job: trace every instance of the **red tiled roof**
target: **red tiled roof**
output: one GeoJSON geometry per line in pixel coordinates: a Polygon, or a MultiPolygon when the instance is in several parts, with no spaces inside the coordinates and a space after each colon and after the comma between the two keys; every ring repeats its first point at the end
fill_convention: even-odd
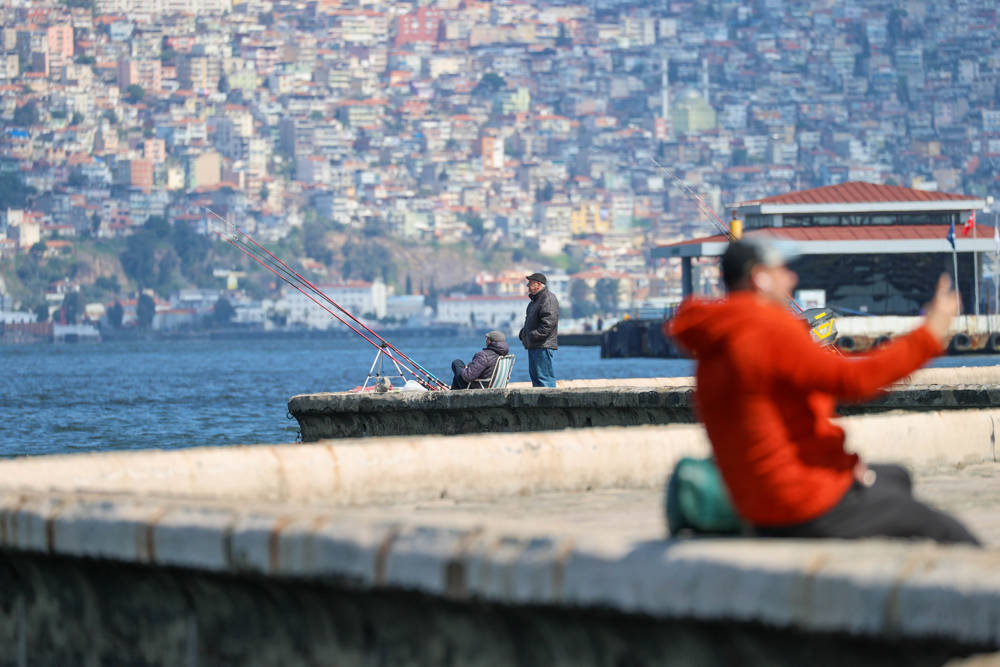
{"type": "MultiPolygon", "coordinates": [[[[822,226],[767,228],[748,230],[746,236],[772,236],[798,242],[853,241],[905,241],[927,239],[939,239],[945,243],[949,225],[933,224],[924,225],[869,225],[847,226],[822,226]]],[[[705,243],[728,243],[728,238],[721,234],[667,244],[663,247],[672,247],[705,243]]],[[[975,234],[978,239],[992,239],[993,229],[989,225],[976,224],[975,234]]],[[[956,241],[965,238],[972,239],[974,234],[962,235],[962,225],[958,224],[955,231],[956,241]]]]}
{"type": "Polygon", "coordinates": [[[919,190],[900,186],[882,185],[864,182],[847,182],[841,184],[826,186],[744,202],[740,205],[755,204],[834,204],[857,203],[909,202],[952,200],[969,200],[969,196],[958,194],[919,190]]]}

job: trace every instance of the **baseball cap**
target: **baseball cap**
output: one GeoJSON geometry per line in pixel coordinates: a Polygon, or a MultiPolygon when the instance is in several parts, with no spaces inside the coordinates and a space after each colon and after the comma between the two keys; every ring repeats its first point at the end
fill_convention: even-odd
{"type": "Polygon", "coordinates": [[[798,247],[793,241],[777,237],[753,236],[731,241],[721,258],[721,269],[724,282],[729,289],[747,277],[754,266],[761,265],[769,267],[784,266],[802,255],[798,247]]]}

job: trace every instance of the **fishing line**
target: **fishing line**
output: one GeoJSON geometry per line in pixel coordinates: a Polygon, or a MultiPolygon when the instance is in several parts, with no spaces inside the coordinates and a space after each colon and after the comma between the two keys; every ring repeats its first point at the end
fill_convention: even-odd
{"type": "Polygon", "coordinates": [[[413,376],[421,385],[430,390],[448,389],[449,387],[425,368],[410,358],[361,321],[309,281],[294,270],[237,226],[206,207],[202,208],[222,224],[224,231],[213,230],[221,238],[279,277],[286,283],[297,290],[365,340],[413,376]],[[321,299],[341,312],[361,327],[364,331],[359,330],[318,300],[321,299]],[[404,360],[417,369],[416,372],[400,360],[404,360]],[[378,342],[369,337],[366,333],[374,337],[378,342]]]}
{"type": "MultiPolygon", "coordinates": [[[[721,218],[707,202],[705,197],[689,186],[676,175],[675,170],[669,168],[659,163],[655,158],[649,157],[651,163],[661,170],[669,176],[688,194],[698,202],[699,211],[704,215],[707,213],[710,221],[714,222],[719,231],[731,241],[736,240],[732,232],[731,228],[727,226],[721,218]]],[[[788,300],[795,311],[799,314],[804,313],[804,310],[790,294],[788,300]]]]}
{"type": "Polygon", "coordinates": [[[254,247],[265,253],[266,266],[279,275],[289,276],[286,282],[290,281],[305,294],[301,286],[306,287],[316,295],[323,299],[346,315],[382,343],[379,347],[385,347],[391,350],[417,368],[431,379],[444,387],[446,386],[429,371],[406,355],[390,343],[323,292],[316,286],[296,272],[266,248],[257,242],[245,232],[209,209],[204,209],[221,221],[227,226],[235,230],[234,238],[239,241],[241,249],[245,248],[244,252],[256,257],[260,257],[254,247]],[[253,246],[247,245],[246,241],[250,242],[253,246]]]}

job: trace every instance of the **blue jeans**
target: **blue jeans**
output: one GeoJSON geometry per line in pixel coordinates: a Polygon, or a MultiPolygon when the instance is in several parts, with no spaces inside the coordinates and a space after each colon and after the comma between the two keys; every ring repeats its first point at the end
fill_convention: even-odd
{"type": "Polygon", "coordinates": [[[532,386],[537,387],[556,387],[556,381],[553,370],[552,360],[554,349],[528,349],[529,375],[532,381],[532,386]]]}

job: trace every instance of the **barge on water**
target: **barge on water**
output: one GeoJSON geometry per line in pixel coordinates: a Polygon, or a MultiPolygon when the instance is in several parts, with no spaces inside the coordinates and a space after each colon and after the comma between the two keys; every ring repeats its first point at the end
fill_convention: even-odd
{"type": "MultiPolygon", "coordinates": [[[[646,357],[669,358],[681,358],[686,355],[662,332],[665,319],[638,319],[620,321],[601,335],[601,358],[646,357]]],[[[914,316],[872,316],[868,317],[837,317],[836,324],[838,335],[834,344],[844,352],[861,352],[886,343],[894,337],[907,332],[918,326],[923,318],[914,316]]],[[[1000,315],[963,316],[956,317],[953,323],[952,337],[947,349],[947,354],[1000,354],[1000,315]]]]}

